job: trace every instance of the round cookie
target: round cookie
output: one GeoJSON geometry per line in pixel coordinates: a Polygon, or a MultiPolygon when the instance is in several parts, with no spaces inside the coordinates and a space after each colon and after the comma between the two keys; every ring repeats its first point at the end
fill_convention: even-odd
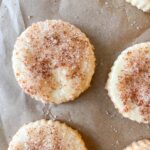
{"type": "Polygon", "coordinates": [[[110,97],[115,106],[123,116],[135,121],[139,122],[148,123],[150,122],[150,42],[146,42],[148,43],[143,43],[135,45],[123,51],[117,59],[114,64],[109,75],[109,78],[107,82],[106,89],[108,90],[108,94],[110,97]]]}
{"type": "Polygon", "coordinates": [[[58,104],[72,100],[73,100],[89,87],[95,68],[95,58],[92,45],[89,40],[84,33],[74,26],[66,22],[59,20],[48,20],[43,22],[39,22],[27,28],[20,36],[17,40],[14,47],[13,55],[12,59],[14,72],[17,80],[24,92],[28,94],[32,97],[43,102],[50,102],[58,104]]]}
{"type": "Polygon", "coordinates": [[[125,148],[124,150],[150,150],[150,141],[146,139],[142,140],[139,141],[135,142],[134,142],[130,145],[125,148]]]}
{"type": "Polygon", "coordinates": [[[14,136],[12,139],[12,141],[10,142],[8,150],[53,150],[87,150],[87,149],[79,133],[66,125],[57,121],[53,121],[49,120],[49,121],[44,120],[40,120],[40,121],[33,122],[23,126],[19,130],[14,136]]]}
{"type": "Polygon", "coordinates": [[[134,6],[135,6],[139,9],[140,9],[144,12],[150,12],[150,0],[125,0],[130,3],[134,6]]]}

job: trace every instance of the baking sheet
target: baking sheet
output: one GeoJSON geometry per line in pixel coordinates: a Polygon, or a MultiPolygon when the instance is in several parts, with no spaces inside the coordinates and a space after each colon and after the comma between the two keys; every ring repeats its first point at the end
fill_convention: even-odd
{"type": "Polygon", "coordinates": [[[0,0],[0,82],[0,150],[6,150],[9,142],[19,127],[26,123],[44,118],[50,118],[60,120],[68,124],[79,131],[82,135],[89,150],[120,150],[133,141],[145,138],[150,138],[150,125],[140,124],[124,118],[117,112],[109,98],[105,89],[104,88],[110,68],[115,60],[122,50],[131,45],[142,42],[150,41],[150,14],[146,14],[127,3],[123,0],[0,0]],[[55,105],[45,106],[41,103],[34,100],[23,93],[17,83],[13,74],[11,59],[13,47],[15,41],[18,35],[28,26],[37,21],[45,20],[47,19],[62,19],[75,25],[87,34],[95,48],[95,53],[97,61],[97,65],[94,77],[90,88],[79,97],[76,101],[63,104],[57,106],[55,105]],[[48,110],[52,110],[50,114],[48,110]]]}

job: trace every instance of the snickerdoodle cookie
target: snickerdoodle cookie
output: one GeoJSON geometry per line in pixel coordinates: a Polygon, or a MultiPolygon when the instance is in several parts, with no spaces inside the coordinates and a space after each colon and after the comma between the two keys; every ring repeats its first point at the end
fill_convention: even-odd
{"type": "Polygon", "coordinates": [[[108,93],[115,106],[123,116],[135,121],[139,122],[148,123],[150,122],[150,42],[146,43],[137,44],[123,51],[117,59],[114,64],[109,75],[109,78],[107,83],[106,88],[108,91],[108,93]]]}
{"type": "Polygon", "coordinates": [[[23,91],[28,94],[32,97],[43,102],[50,102],[58,104],[72,100],[73,100],[89,87],[95,68],[95,58],[93,50],[93,47],[88,39],[85,34],[81,32],[78,28],[74,26],[69,23],[59,20],[48,20],[43,22],[39,22],[27,28],[20,36],[17,40],[14,48],[12,60],[13,60],[13,67],[16,78],[23,91]]]}
{"type": "Polygon", "coordinates": [[[40,121],[33,122],[23,126],[19,130],[14,136],[10,142],[8,150],[87,150],[87,149],[79,133],[66,125],[66,124],[58,122],[59,121],[53,121],[49,120],[49,121],[44,120],[40,120],[40,121]]]}

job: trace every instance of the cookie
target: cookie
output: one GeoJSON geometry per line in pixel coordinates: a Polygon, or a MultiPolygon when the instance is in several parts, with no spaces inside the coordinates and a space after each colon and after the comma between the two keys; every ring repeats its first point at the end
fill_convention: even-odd
{"type": "Polygon", "coordinates": [[[29,94],[32,97],[43,102],[47,103],[49,102],[58,104],[72,100],[76,98],[84,91],[89,87],[95,68],[95,58],[94,54],[93,47],[89,40],[84,33],[81,32],[78,28],[74,26],[69,23],[59,20],[48,20],[43,22],[39,22],[27,28],[18,38],[15,44],[12,59],[15,76],[19,84],[25,93],[29,94]]]}
{"type": "Polygon", "coordinates": [[[106,89],[108,90],[108,94],[110,97],[115,106],[123,116],[135,121],[139,122],[148,123],[150,122],[150,42],[145,43],[137,44],[123,51],[117,59],[114,64],[109,75],[109,77],[107,82],[106,89]]]}
{"type": "Polygon", "coordinates": [[[150,0],[125,0],[130,3],[134,6],[136,6],[136,7],[144,12],[150,12],[150,0]]]}
{"type": "Polygon", "coordinates": [[[33,122],[23,126],[19,130],[14,136],[10,142],[8,150],[87,150],[87,149],[79,133],[66,125],[66,124],[58,122],[59,121],[53,121],[49,120],[49,121],[44,120],[40,120],[40,121],[33,122]]]}
{"type": "Polygon", "coordinates": [[[142,140],[139,141],[135,142],[134,142],[130,145],[125,148],[124,150],[150,150],[150,141],[146,139],[142,140]]]}

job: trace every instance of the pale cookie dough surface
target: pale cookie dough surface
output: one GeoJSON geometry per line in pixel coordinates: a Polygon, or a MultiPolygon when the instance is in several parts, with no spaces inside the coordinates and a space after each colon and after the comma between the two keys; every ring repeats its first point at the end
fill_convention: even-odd
{"type": "Polygon", "coordinates": [[[40,121],[33,122],[23,126],[19,130],[14,136],[12,139],[12,141],[10,142],[8,150],[87,150],[87,149],[79,133],[66,125],[57,121],[53,121],[49,120],[49,121],[44,120],[40,120],[40,121]]]}
{"type": "Polygon", "coordinates": [[[72,100],[73,100],[89,87],[95,68],[95,58],[93,50],[93,46],[91,45],[89,40],[84,33],[74,26],[66,22],[58,20],[48,20],[44,22],[39,22],[27,28],[20,36],[17,40],[14,48],[12,60],[13,62],[13,67],[16,78],[23,91],[31,96],[37,100],[41,100],[43,102],[50,102],[58,104],[72,100]]]}
{"type": "Polygon", "coordinates": [[[150,43],[141,43],[128,48],[122,52],[115,62],[113,66],[109,75],[109,79],[108,79],[106,87],[108,91],[108,93],[115,106],[123,116],[135,121],[139,122],[148,123],[150,122],[150,43]]]}
{"type": "Polygon", "coordinates": [[[134,6],[135,6],[139,9],[140,9],[145,12],[150,12],[150,0],[125,0],[130,3],[134,6]]]}
{"type": "Polygon", "coordinates": [[[145,140],[136,141],[138,142],[134,142],[130,145],[128,146],[123,150],[150,150],[150,140],[144,139],[145,140]]]}

